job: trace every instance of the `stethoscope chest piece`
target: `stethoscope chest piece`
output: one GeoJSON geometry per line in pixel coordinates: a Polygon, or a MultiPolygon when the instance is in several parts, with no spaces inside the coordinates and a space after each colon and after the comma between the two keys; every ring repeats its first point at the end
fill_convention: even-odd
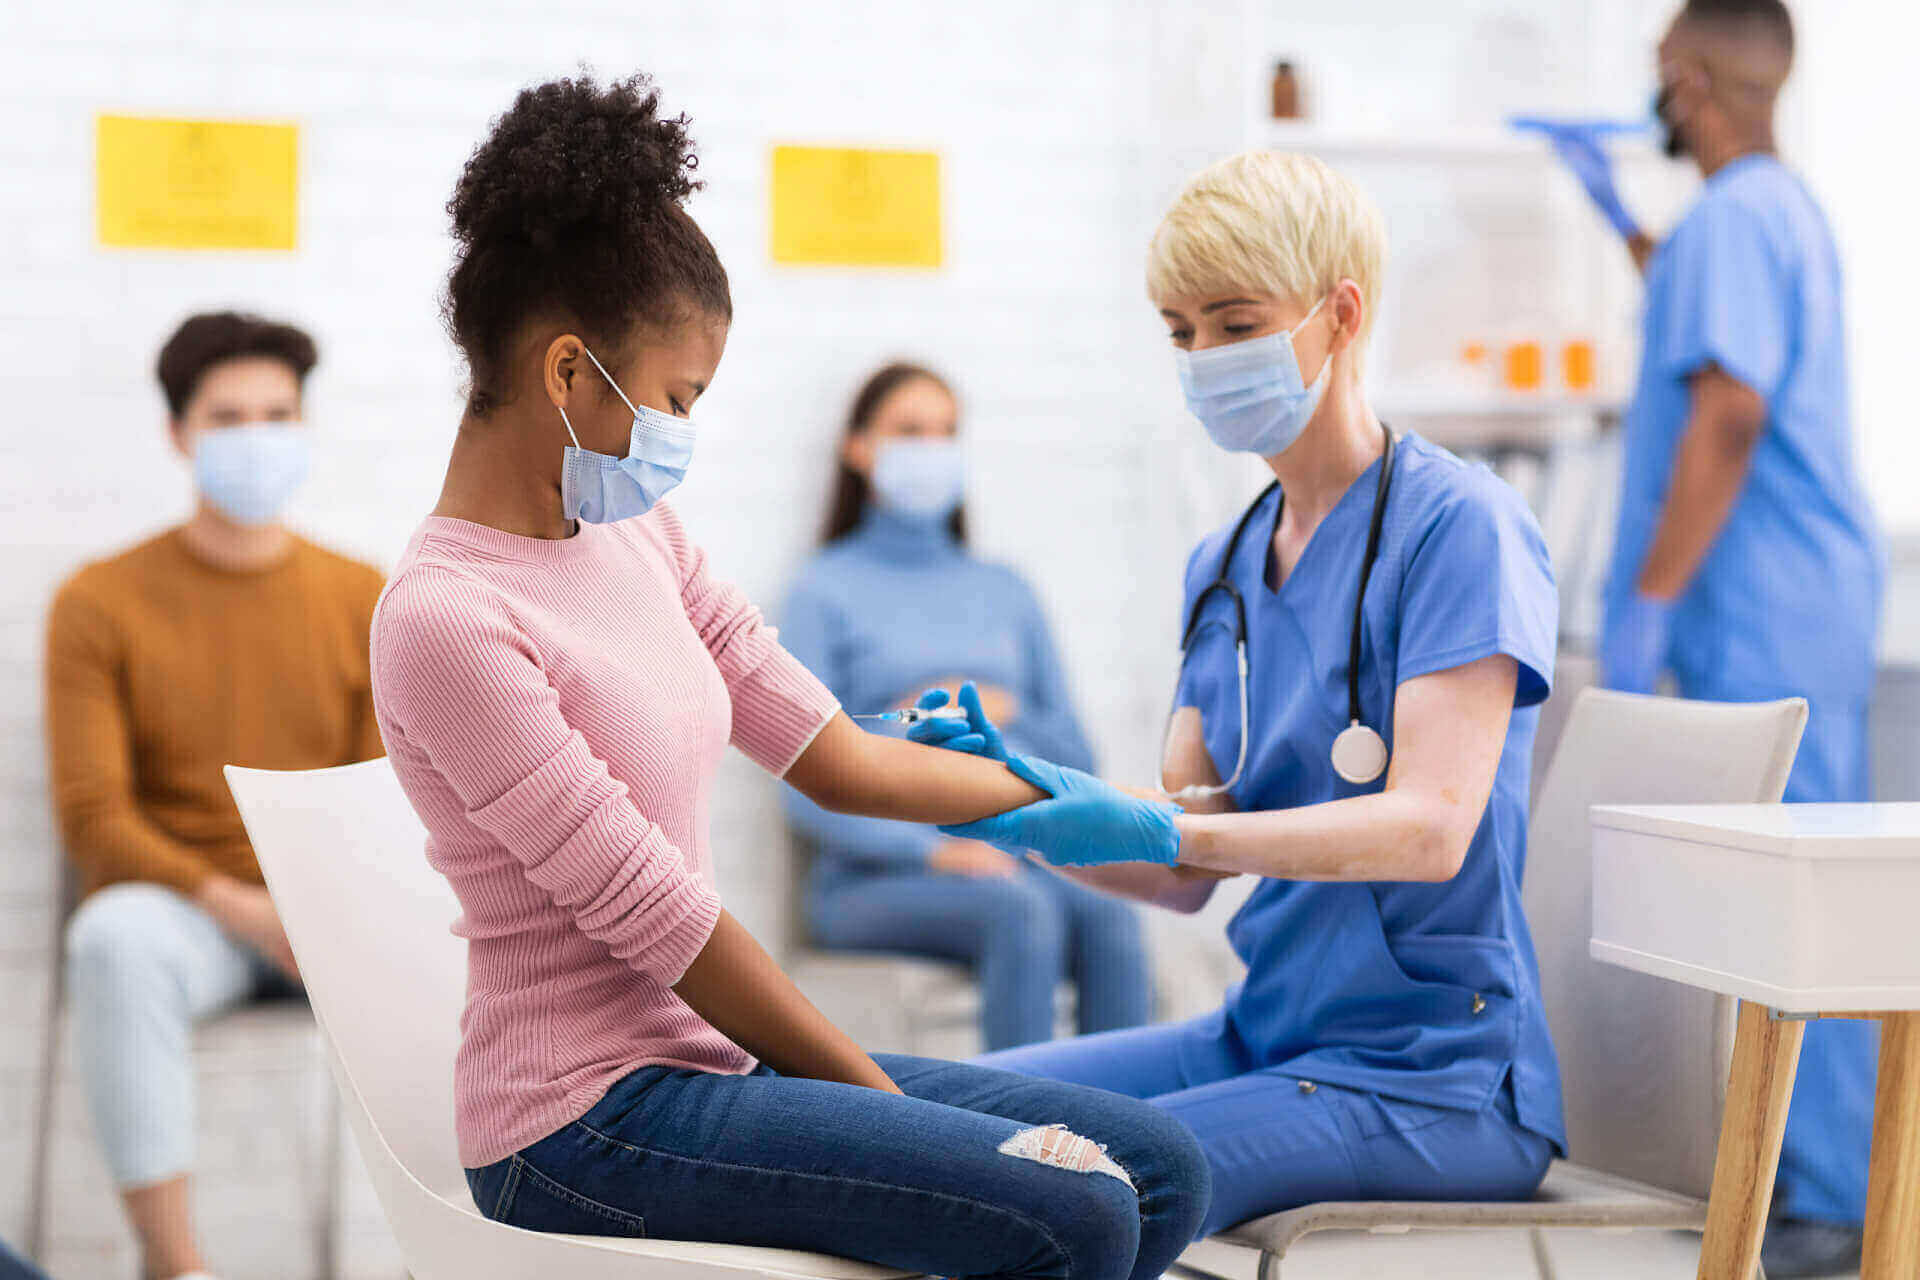
{"type": "Polygon", "coordinates": [[[1334,770],[1346,783],[1364,785],[1378,780],[1386,770],[1389,754],[1383,738],[1371,727],[1355,722],[1336,736],[1331,749],[1331,759],[1334,770]]]}

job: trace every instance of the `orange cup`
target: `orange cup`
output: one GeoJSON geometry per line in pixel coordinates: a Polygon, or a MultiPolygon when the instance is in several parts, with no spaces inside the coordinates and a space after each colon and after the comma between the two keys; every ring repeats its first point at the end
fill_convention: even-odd
{"type": "Polygon", "coordinates": [[[1515,391],[1538,391],[1543,380],[1543,354],[1539,341],[1528,340],[1511,343],[1506,347],[1503,370],[1505,388],[1515,391]]]}

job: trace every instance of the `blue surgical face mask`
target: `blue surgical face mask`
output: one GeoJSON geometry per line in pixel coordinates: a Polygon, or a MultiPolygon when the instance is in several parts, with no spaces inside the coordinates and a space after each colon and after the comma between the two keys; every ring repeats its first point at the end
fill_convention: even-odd
{"type": "Polygon", "coordinates": [[[311,457],[310,428],[294,423],[270,422],[204,429],[195,436],[192,448],[192,462],[197,491],[215,510],[241,525],[266,525],[276,521],[309,473],[311,457]]]}
{"type": "Polygon", "coordinates": [[[879,504],[886,510],[913,517],[936,519],[947,517],[961,502],[964,490],[964,463],[959,443],[952,439],[895,439],[881,446],[872,473],[872,485],[879,504]]]}
{"type": "Polygon", "coordinates": [[[606,523],[642,516],[683,479],[693,453],[695,430],[690,422],[631,402],[592,353],[582,348],[634,416],[627,456],[618,458],[581,448],[563,408],[559,410],[573,444],[565,449],[562,480],[563,515],[590,523],[606,523]]]}
{"type": "Polygon", "coordinates": [[[1292,338],[1312,319],[1324,302],[1322,298],[1293,329],[1196,352],[1176,351],[1176,362],[1187,406],[1220,448],[1270,457],[1283,453],[1299,436],[1321,403],[1331,371],[1331,354],[1311,388],[1304,384],[1292,338]]]}

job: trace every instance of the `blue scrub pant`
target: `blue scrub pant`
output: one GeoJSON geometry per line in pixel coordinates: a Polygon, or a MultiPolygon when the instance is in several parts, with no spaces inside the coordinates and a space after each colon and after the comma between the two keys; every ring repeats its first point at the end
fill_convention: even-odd
{"type": "Polygon", "coordinates": [[[1448,1110],[1309,1081],[1273,1068],[1213,1079],[1195,1079],[1182,1063],[1181,1043],[1199,1032],[1197,1023],[1167,1024],[1058,1041],[987,1055],[980,1064],[1071,1083],[1092,1085],[1151,1102],[1181,1120],[1198,1138],[1212,1173],[1213,1196],[1201,1233],[1211,1234],[1254,1217],[1323,1201],[1385,1199],[1521,1199],[1535,1191],[1553,1155],[1551,1142],[1520,1127],[1505,1090],[1495,1105],[1481,1112],[1448,1110]]]}
{"type": "MultiPolygon", "coordinates": [[[[1775,1212],[1790,1217],[1857,1226],[1864,1222],[1880,1030],[1876,1022],[1823,1020],[1807,1024],[1784,1138],[1774,1200],[1775,1212]]],[[[1866,703],[1810,699],[1809,718],[1784,797],[1788,803],[1865,802],[1872,796],[1866,703]]],[[[1759,700],[1760,696],[1736,697],[1724,689],[1681,679],[1683,696],[1719,701],[1759,700]]]]}
{"type": "Polygon", "coordinates": [[[988,1049],[1003,1049],[1054,1037],[1054,996],[1061,979],[1071,977],[1077,985],[1077,1026],[1082,1033],[1138,1026],[1151,1018],[1152,982],[1142,925],[1134,907],[1036,866],[1025,865],[1016,877],[971,877],[921,872],[834,872],[820,878],[809,898],[809,926],[819,944],[832,949],[888,951],[956,960],[973,968],[982,988],[982,1036],[988,1049]]]}

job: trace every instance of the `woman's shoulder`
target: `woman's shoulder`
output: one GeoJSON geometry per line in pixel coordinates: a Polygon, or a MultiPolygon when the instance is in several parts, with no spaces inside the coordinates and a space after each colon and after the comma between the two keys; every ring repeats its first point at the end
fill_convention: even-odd
{"type": "Polygon", "coordinates": [[[1411,432],[1398,440],[1389,501],[1402,528],[1416,534],[1440,523],[1460,519],[1518,523],[1523,527],[1536,527],[1535,517],[1521,494],[1483,463],[1469,461],[1411,432]]]}

